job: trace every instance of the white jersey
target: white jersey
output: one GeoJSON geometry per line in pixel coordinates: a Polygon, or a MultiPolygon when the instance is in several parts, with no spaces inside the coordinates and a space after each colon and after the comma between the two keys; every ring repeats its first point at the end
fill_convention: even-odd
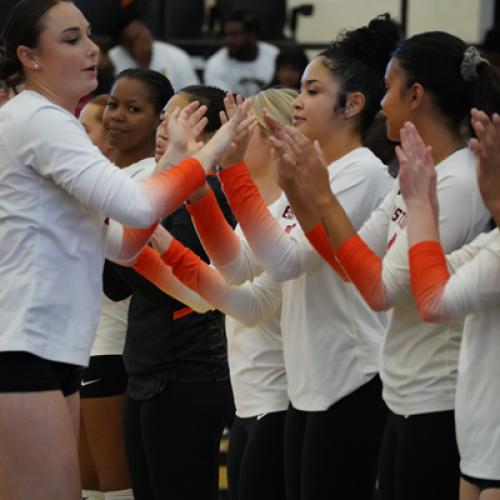
{"type": "MultiPolygon", "coordinates": [[[[175,92],[177,92],[187,86],[199,84],[199,80],[195,72],[189,56],[185,51],[173,45],[160,41],[153,41],[152,57],[149,69],[157,71],[167,77],[170,81],[175,92]]],[[[138,67],[137,63],[123,47],[119,45],[111,49],[108,54],[115,67],[117,75],[124,70],[138,67]]]]}
{"type": "MultiPolygon", "coordinates": [[[[295,408],[305,411],[323,411],[373,378],[378,370],[380,343],[387,324],[386,314],[379,314],[370,310],[353,284],[345,284],[314,249],[307,239],[290,208],[284,211],[277,224],[267,214],[260,214],[248,207],[248,218],[255,227],[243,228],[251,246],[264,269],[277,281],[282,282],[283,298],[281,325],[289,398],[295,408]]],[[[356,227],[360,227],[386,195],[394,181],[388,174],[385,166],[366,148],[358,148],[328,166],[330,185],[356,227]]],[[[226,190],[223,170],[221,177],[226,190]]],[[[235,201],[228,197],[234,209],[235,201]]]]}
{"type": "MultiPolygon", "coordinates": [[[[408,245],[406,231],[406,207],[399,190],[399,181],[396,181],[392,191],[359,232],[360,236],[375,253],[383,258],[383,285],[389,303],[394,306],[391,322],[383,343],[381,374],[384,398],[390,409],[396,414],[405,415],[451,410],[454,406],[459,350],[463,327],[463,323],[460,319],[440,324],[425,323],[420,320],[411,291],[408,258],[408,245]]],[[[475,177],[475,158],[467,147],[456,152],[437,165],[437,191],[440,209],[440,235],[445,251],[450,252],[469,242],[486,228],[489,215],[482,202],[475,177]]]]}
{"type": "MultiPolygon", "coordinates": [[[[91,356],[108,355],[122,355],[125,342],[127,323],[128,310],[130,302],[130,297],[121,301],[113,301],[103,296],[101,312],[96,333],[96,337],[91,352],[91,356]]],[[[122,169],[122,171],[135,180],[147,178],[152,174],[155,167],[155,162],[154,158],[147,158],[122,169]]]]}
{"type": "MultiPolygon", "coordinates": [[[[228,358],[230,374],[236,409],[236,415],[241,418],[253,417],[262,414],[286,410],[288,404],[287,385],[280,325],[281,306],[270,317],[254,326],[248,327],[230,316],[226,316],[226,328],[228,347],[228,358]]],[[[263,273],[253,279],[251,286],[265,286],[268,290],[271,286],[280,297],[282,284],[276,283],[267,273],[263,273]]],[[[287,204],[282,196],[269,207],[270,212],[277,218],[286,210],[287,204]]],[[[244,238],[241,228],[237,225],[236,232],[244,243],[244,238]]]]}
{"type": "Polygon", "coordinates": [[[228,49],[224,47],[219,50],[208,59],[206,65],[204,73],[204,78],[205,84],[218,87],[224,90],[227,90],[245,97],[256,94],[264,87],[271,82],[274,75],[276,58],[279,52],[278,48],[266,42],[258,42],[258,53],[257,58],[253,61],[240,61],[229,56],[228,49]]]}
{"type": "MultiPolygon", "coordinates": [[[[343,282],[337,273],[315,252],[299,225],[293,217],[293,221],[287,220],[286,225],[294,224],[289,233],[291,246],[296,246],[299,258],[286,262],[293,252],[280,258],[282,264],[275,269],[275,278],[284,280],[283,285],[282,329],[285,348],[285,357],[289,386],[289,397],[295,408],[305,411],[323,411],[342,398],[365,384],[378,372],[380,345],[387,323],[386,314],[372,311],[352,284],[343,282]]],[[[354,227],[358,229],[385,197],[394,181],[388,174],[384,165],[366,148],[358,148],[331,164],[328,168],[331,187],[350,219],[354,227]]]]}
{"type": "Polygon", "coordinates": [[[499,333],[500,315],[500,232],[496,229],[488,234],[482,234],[469,245],[447,256],[447,264],[452,275],[446,285],[440,300],[440,316],[444,319],[466,315],[464,334],[460,352],[456,398],[456,427],[462,473],[477,478],[500,480],[500,401],[499,394],[500,368],[500,337],[499,333]]]}
{"type": "MultiPolygon", "coordinates": [[[[80,365],[87,364],[97,325],[101,304],[102,278],[107,230],[106,217],[131,226],[148,227],[179,202],[179,184],[163,183],[157,188],[158,181],[150,180],[135,182],[103,156],[99,149],[93,145],[76,117],[36,92],[27,89],[0,108],[0,269],[3,287],[0,291],[0,313],[4,326],[0,334],[0,351],[26,351],[46,359],[80,365]]],[[[196,164],[188,179],[200,170],[196,164]]],[[[170,177],[166,173],[160,180],[170,177]]]]}

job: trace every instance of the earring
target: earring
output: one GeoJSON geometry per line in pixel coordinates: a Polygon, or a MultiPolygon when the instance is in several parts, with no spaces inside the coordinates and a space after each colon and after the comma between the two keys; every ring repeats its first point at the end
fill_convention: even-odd
{"type": "Polygon", "coordinates": [[[36,62],[33,67],[34,70],[39,70],[40,68],[40,67],[36,62]]]}

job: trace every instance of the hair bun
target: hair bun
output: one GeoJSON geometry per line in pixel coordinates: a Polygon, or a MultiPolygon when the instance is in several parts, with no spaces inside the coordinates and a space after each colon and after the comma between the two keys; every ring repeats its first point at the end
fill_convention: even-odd
{"type": "Polygon", "coordinates": [[[460,72],[463,80],[467,82],[472,83],[478,80],[479,76],[478,69],[483,65],[489,65],[489,61],[481,56],[479,50],[474,46],[469,46],[464,52],[463,57],[460,68],[460,72]]]}
{"type": "Polygon", "coordinates": [[[389,60],[390,56],[395,49],[401,37],[401,32],[399,26],[391,19],[390,15],[387,13],[372,19],[368,25],[354,30],[344,32],[341,37],[341,42],[349,55],[363,62],[377,70],[384,70],[389,60]]]}

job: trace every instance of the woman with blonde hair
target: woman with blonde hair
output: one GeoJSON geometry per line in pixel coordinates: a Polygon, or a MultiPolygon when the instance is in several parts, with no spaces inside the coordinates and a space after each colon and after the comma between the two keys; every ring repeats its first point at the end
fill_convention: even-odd
{"type": "MultiPolygon", "coordinates": [[[[284,365],[280,326],[281,306],[281,286],[262,270],[238,226],[234,232],[224,219],[210,189],[196,193],[197,201],[192,197],[188,208],[198,223],[197,230],[213,263],[219,272],[211,268],[166,232],[158,229],[153,238],[153,243],[164,261],[151,249],[145,249],[135,265],[136,269],[162,289],[163,279],[173,272],[185,283],[220,310],[226,313],[226,327],[230,373],[236,408],[236,417],[231,429],[228,459],[229,492],[231,500],[260,499],[285,499],[283,452],[283,437],[284,419],[288,402],[286,376],[284,365]],[[198,212],[205,212],[207,218],[199,221],[198,212]],[[217,242],[210,234],[217,231],[217,242]]],[[[277,184],[272,169],[267,126],[264,120],[264,109],[282,124],[289,124],[292,120],[292,103],[298,93],[290,89],[267,89],[252,97],[251,115],[255,117],[257,125],[247,134],[249,143],[244,159],[263,198],[278,221],[287,222],[287,205],[277,184]]],[[[231,164],[235,159],[225,158],[231,164]]]]}

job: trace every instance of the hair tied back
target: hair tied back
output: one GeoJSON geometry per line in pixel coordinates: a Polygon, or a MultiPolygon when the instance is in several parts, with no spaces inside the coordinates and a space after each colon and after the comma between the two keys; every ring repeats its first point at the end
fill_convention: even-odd
{"type": "Polygon", "coordinates": [[[481,56],[478,49],[474,46],[470,46],[464,51],[463,58],[461,63],[460,72],[462,77],[464,81],[471,83],[477,81],[479,77],[478,68],[484,64],[489,65],[489,61],[481,56]]]}

